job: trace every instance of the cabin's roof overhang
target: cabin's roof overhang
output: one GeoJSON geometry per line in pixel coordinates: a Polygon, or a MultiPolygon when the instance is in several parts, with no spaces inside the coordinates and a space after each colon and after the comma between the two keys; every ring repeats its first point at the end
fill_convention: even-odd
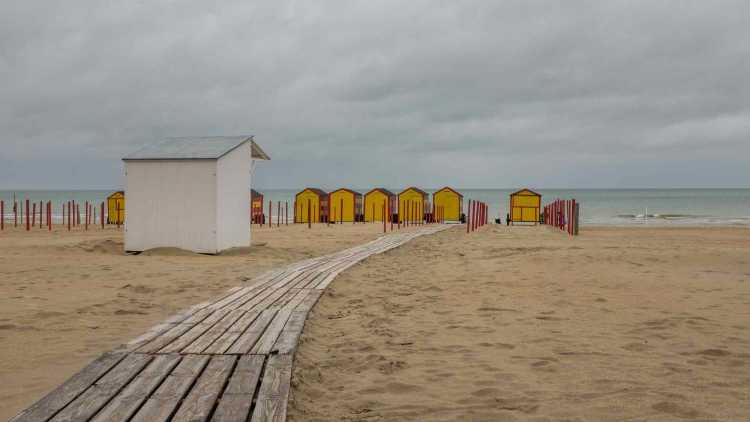
{"type": "Polygon", "coordinates": [[[264,160],[270,160],[270,158],[254,140],[253,136],[215,136],[213,137],[180,137],[168,138],[161,141],[147,145],[123,158],[123,161],[141,161],[206,160],[217,160],[243,145],[249,143],[251,147],[251,159],[264,160]]]}

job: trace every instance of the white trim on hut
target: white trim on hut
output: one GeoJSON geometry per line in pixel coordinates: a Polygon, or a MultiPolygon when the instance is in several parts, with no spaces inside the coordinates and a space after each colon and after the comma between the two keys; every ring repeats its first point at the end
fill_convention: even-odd
{"type": "Polygon", "coordinates": [[[251,136],[232,137],[209,137],[171,138],[159,143],[147,146],[124,158],[128,214],[125,224],[125,251],[141,251],[158,247],[175,247],[201,253],[215,253],[234,247],[250,246],[250,205],[248,199],[251,183],[252,159],[270,159],[254,141],[251,136]]]}

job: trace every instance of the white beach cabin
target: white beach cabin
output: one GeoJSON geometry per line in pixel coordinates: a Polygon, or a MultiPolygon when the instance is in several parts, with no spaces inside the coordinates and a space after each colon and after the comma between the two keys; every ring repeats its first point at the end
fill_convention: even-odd
{"type": "Polygon", "coordinates": [[[270,159],[254,141],[252,136],[211,137],[172,138],[143,148],[123,158],[125,170],[125,194],[129,205],[125,222],[125,250],[136,252],[158,247],[175,247],[200,253],[214,254],[233,247],[246,247],[250,245],[250,195],[253,160],[266,160],[270,159]]]}

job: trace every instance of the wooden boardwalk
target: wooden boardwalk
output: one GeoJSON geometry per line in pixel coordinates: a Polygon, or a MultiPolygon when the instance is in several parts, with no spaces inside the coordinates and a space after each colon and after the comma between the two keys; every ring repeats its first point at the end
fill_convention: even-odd
{"type": "Polygon", "coordinates": [[[294,353],[307,316],[325,289],[339,273],[368,257],[397,247],[416,237],[436,232],[446,227],[434,225],[414,231],[391,234],[365,244],[332,254],[300,262],[261,275],[245,286],[232,289],[216,301],[199,304],[150,329],[147,333],[113,351],[103,354],[56,389],[14,418],[11,422],[74,421],[131,421],[148,422],[171,421],[285,421],[294,353]]]}

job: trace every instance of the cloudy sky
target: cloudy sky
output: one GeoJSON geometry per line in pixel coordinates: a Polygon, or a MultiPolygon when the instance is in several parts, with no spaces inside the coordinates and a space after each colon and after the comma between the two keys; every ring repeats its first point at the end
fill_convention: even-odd
{"type": "Polygon", "coordinates": [[[142,145],[168,136],[253,134],[274,161],[258,165],[255,184],[267,188],[402,185],[476,187],[749,187],[750,175],[750,2],[744,1],[392,1],[203,1],[0,1],[0,188],[110,188],[122,185],[121,157],[142,145]]]}

